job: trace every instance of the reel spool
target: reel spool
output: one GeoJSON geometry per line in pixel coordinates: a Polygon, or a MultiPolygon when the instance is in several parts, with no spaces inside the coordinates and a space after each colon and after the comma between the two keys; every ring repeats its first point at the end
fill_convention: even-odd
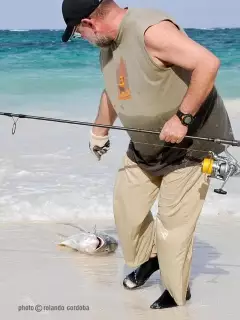
{"type": "Polygon", "coordinates": [[[205,158],[202,163],[202,172],[208,174],[209,177],[212,177],[224,181],[220,189],[214,189],[214,192],[222,195],[226,195],[227,193],[223,188],[227,182],[229,178],[229,177],[239,175],[240,173],[240,166],[235,158],[226,150],[225,149],[226,157],[217,155],[215,153],[211,152],[210,151],[210,156],[209,158],[205,158]]]}

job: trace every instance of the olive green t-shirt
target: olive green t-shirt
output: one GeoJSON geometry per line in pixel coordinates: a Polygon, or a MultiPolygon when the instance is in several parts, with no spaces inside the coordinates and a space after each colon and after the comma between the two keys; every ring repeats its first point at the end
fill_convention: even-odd
{"type": "MultiPolygon", "coordinates": [[[[106,92],[124,127],[160,131],[163,126],[177,111],[188,89],[192,72],[177,66],[167,67],[159,67],[149,55],[145,47],[144,36],[145,32],[150,26],[165,20],[170,20],[185,34],[184,30],[169,16],[160,10],[142,9],[132,8],[127,11],[120,25],[118,36],[110,47],[101,49],[100,60],[105,83],[106,92]]],[[[177,168],[197,164],[203,160],[210,150],[216,153],[224,152],[224,146],[215,143],[196,140],[185,139],[179,144],[163,143],[157,134],[129,132],[130,141],[127,153],[131,160],[137,163],[141,168],[150,172],[154,175],[163,175],[177,168]]],[[[233,136],[231,125],[223,102],[215,86],[197,113],[194,123],[189,126],[188,135],[226,139],[231,140],[233,136]]]]}

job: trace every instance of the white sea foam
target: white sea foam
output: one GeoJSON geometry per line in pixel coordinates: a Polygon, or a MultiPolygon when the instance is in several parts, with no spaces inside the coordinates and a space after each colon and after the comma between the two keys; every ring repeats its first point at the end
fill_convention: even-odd
{"type": "Polygon", "coordinates": [[[11,29],[8,31],[15,32],[27,32],[31,30],[27,29],[11,29]]]}
{"type": "MultiPolygon", "coordinates": [[[[90,152],[88,146],[90,127],[74,126],[66,124],[45,122],[33,120],[19,119],[15,136],[11,133],[12,119],[0,117],[1,150],[0,163],[0,221],[38,220],[43,221],[70,221],[74,219],[87,218],[101,219],[113,217],[112,206],[112,196],[115,176],[127,147],[129,139],[126,132],[111,130],[111,139],[112,145],[110,151],[99,163],[90,152]]],[[[240,213],[238,209],[240,204],[239,189],[239,178],[231,178],[225,188],[228,192],[228,196],[222,196],[213,192],[214,188],[220,186],[222,182],[218,180],[212,180],[211,187],[207,200],[204,206],[203,215],[236,215],[240,213]]],[[[239,123],[240,117],[240,100],[225,101],[233,124],[236,139],[240,137],[239,123]]],[[[231,152],[240,159],[240,148],[230,147],[231,152]]],[[[89,121],[92,117],[79,119],[81,121],[89,121]]],[[[156,203],[152,210],[155,215],[157,208],[156,203]]],[[[35,111],[35,115],[42,114],[35,111]]],[[[64,118],[70,118],[66,114],[64,118]]],[[[53,117],[54,112],[50,112],[53,117]]]]}

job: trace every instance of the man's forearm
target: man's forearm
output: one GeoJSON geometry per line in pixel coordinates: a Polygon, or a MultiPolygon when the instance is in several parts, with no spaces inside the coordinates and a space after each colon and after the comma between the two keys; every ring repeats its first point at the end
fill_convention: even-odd
{"type": "MultiPolygon", "coordinates": [[[[95,124],[113,125],[117,117],[117,115],[105,91],[106,90],[104,90],[101,97],[99,108],[97,116],[95,120],[95,124]]],[[[109,130],[109,128],[95,127],[93,127],[92,131],[95,135],[99,135],[104,136],[108,134],[109,130]]]]}
{"type": "Polygon", "coordinates": [[[192,73],[191,81],[187,92],[181,104],[180,108],[179,108],[181,112],[190,114],[195,116],[198,111],[203,103],[206,99],[211,91],[214,85],[216,77],[220,64],[218,59],[216,59],[216,62],[209,65],[202,63],[201,66],[197,67],[192,73]]]}

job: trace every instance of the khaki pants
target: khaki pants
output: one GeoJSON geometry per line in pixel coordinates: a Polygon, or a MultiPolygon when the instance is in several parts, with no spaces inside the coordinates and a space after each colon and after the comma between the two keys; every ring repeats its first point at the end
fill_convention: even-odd
{"type": "Polygon", "coordinates": [[[149,259],[154,253],[158,255],[161,277],[164,285],[168,290],[178,305],[184,305],[186,301],[186,293],[189,282],[192,257],[193,239],[196,224],[202,209],[209,186],[209,181],[206,174],[201,173],[201,166],[195,166],[179,169],[172,172],[164,177],[154,177],[145,172],[129,159],[126,154],[122,165],[118,172],[114,190],[114,214],[116,226],[124,257],[126,264],[132,267],[137,267],[149,259]],[[151,213],[151,208],[159,195],[158,211],[155,221],[151,213]]]}

